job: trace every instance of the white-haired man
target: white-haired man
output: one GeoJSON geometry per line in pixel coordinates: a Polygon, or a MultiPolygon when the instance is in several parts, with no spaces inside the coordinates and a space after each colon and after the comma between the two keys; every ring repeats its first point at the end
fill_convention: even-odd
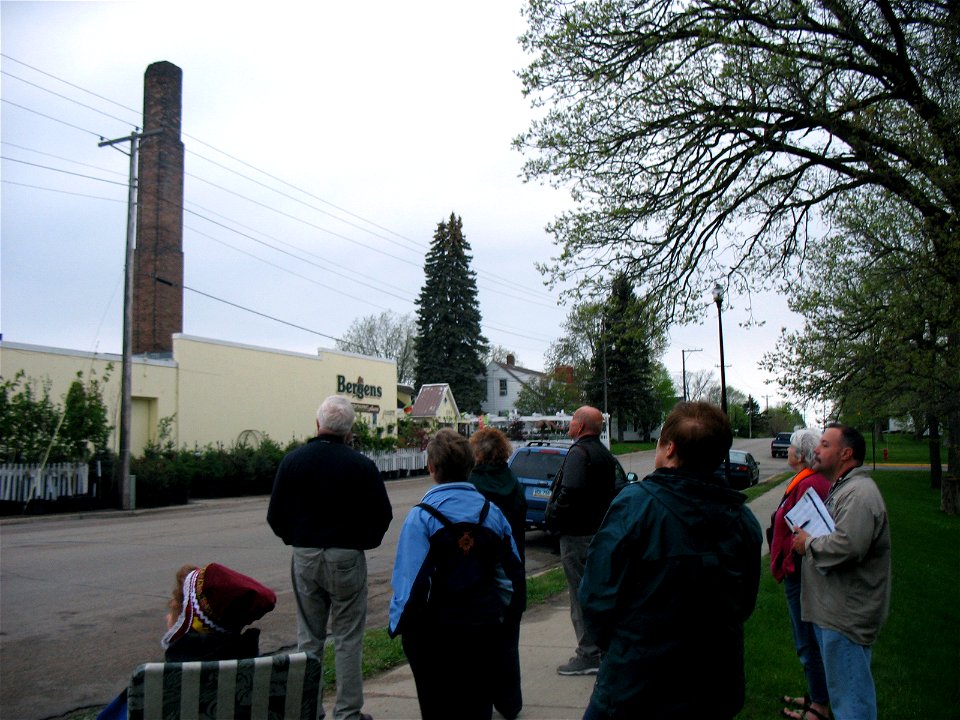
{"type": "Polygon", "coordinates": [[[392,518],[392,508],[376,464],[348,446],[355,415],[351,402],[343,396],[330,396],[324,400],[317,412],[317,436],[284,457],[278,469],[266,519],[276,535],[293,548],[292,567],[293,593],[297,604],[298,649],[322,656],[328,619],[334,636],[337,695],[333,710],[335,720],[369,720],[370,716],[361,713],[363,702],[361,662],[367,607],[367,569],[364,551],[379,546],[392,518]]]}

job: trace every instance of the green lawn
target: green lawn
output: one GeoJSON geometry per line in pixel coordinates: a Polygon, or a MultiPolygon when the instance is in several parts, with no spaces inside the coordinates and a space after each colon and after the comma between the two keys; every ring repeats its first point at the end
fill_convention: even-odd
{"type": "MultiPolygon", "coordinates": [[[[929,464],[929,445],[926,440],[916,441],[910,433],[885,433],[882,437],[878,437],[876,448],[876,463],[912,463],[929,464]],[[883,449],[888,450],[888,460],[883,459],[883,449]]],[[[864,435],[867,443],[866,464],[872,465],[874,456],[873,451],[873,439],[868,432],[864,435]]],[[[947,448],[941,439],[940,453],[942,462],[946,465],[947,459],[947,448]]]]}
{"type": "Polygon", "coordinates": [[[657,444],[654,442],[647,443],[639,442],[624,442],[622,443],[611,440],[611,452],[615,455],[619,455],[655,449],[657,444]]]}
{"type": "MultiPolygon", "coordinates": [[[[888,471],[875,473],[891,518],[893,581],[891,614],[873,650],[873,669],[878,692],[879,715],[883,718],[916,719],[957,718],[960,705],[960,685],[956,671],[960,662],[960,615],[956,610],[960,597],[957,571],[960,566],[960,518],[944,516],[939,510],[939,492],[929,488],[929,474],[924,472],[888,471]]],[[[746,657],[747,699],[741,720],[766,720],[777,716],[781,707],[779,699],[783,694],[803,695],[804,685],[802,669],[794,654],[784,594],[769,572],[769,565],[765,562],[757,608],[746,627],[746,657]]]]}

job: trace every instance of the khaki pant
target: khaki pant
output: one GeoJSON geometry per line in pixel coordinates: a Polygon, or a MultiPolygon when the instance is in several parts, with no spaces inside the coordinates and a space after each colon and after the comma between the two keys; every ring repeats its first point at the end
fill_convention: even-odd
{"type": "Polygon", "coordinates": [[[322,658],[329,620],[334,644],[337,693],[333,711],[334,720],[357,720],[363,705],[362,671],[361,666],[363,641],[367,609],[367,569],[365,555],[362,550],[332,548],[300,548],[294,547],[292,562],[292,577],[294,594],[297,604],[298,632],[298,650],[312,652],[322,658]]]}

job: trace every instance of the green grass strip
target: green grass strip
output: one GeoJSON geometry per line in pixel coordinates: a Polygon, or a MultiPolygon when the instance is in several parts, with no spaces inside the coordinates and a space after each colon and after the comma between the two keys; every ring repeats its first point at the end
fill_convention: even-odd
{"type": "MultiPolygon", "coordinates": [[[[886,502],[891,525],[893,573],[891,614],[873,650],[873,672],[878,694],[879,717],[903,719],[957,718],[960,696],[957,668],[960,657],[960,616],[956,609],[960,600],[957,573],[960,563],[960,518],[944,516],[939,510],[939,491],[929,489],[929,472],[884,471],[874,474],[886,502]]],[[[766,720],[779,715],[781,695],[803,695],[805,687],[801,665],[795,655],[783,590],[773,579],[765,557],[757,609],[745,627],[747,698],[740,720],[766,720]]]]}

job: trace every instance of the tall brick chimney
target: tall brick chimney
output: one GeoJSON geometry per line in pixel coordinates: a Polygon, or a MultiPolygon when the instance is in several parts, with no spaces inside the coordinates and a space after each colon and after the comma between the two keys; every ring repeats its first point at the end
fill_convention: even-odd
{"type": "Polygon", "coordinates": [[[173,350],[172,335],[183,331],[183,222],[184,148],[180,139],[182,100],[182,70],[171,63],[164,61],[150,64],[144,75],[143,133],[160,128],[161,134],[145,138],[140,142],[137,238],[134,261],[132,350],[134,354],[152,353],[169,354],[173,350]]]}

